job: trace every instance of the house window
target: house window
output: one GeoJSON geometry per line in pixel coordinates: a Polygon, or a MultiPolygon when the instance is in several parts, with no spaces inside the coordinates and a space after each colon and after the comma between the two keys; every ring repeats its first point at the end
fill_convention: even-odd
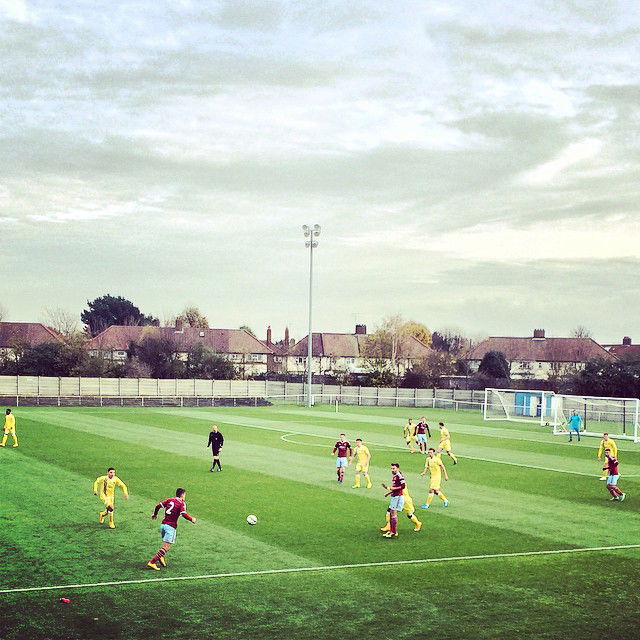
{"type": "Polygon", "coordinates": [[[115,354],[117,356],[122,357],[126,356],[126,351],[116,351],[115,354]]]}
{"type": "Polygon", "coordinates": [[[541,362],[538,363],[538,368],[542,368],[543,367],[543,363],[541,362]]]}
{"type": "Polygon", "coordinates": [[[347,364],[354,364],[355,362],[355,358],[351,357],[348,357],[345,359],[347,364]]]}
{"type": "Polygon", "coordinates": [[[257,362],[264,362],[264,356],[261,354],[250,354],[250,361],[257,362]]]}
{"type": "Polygon", "coordinates": [[[278,356],[274,356],[274,362],[279,363],[281,363],[283,359],[282,357],[278,356]]]}
{"type": "Polygon", "coordinates": [[[302,357],[296,357],[296,364],[305,364],[306,360],[306,358],[302,357]]]}

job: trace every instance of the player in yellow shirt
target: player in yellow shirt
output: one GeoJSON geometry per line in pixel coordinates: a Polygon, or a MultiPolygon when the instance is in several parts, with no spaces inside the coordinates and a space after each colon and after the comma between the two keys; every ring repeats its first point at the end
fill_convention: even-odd
{"type": "MultiPolygon", "coordinates": [[[[600,443],[597,455],[597,459],[600,460],[605,449],[609,449],[611,457],[617,458],[618,454],[617,446],[614,440],[610,437],[608,433],[603,433],[603,437],[600,443]]],[[[607,480],[607,476],[604,475],[599,478],[601,480],[607,480]]]]}
{"type": "Polygon", "coordinates": [[[445,467],[439,455],[436,455],[435,448],[430,448],[425,463],[425,468],[420,474],[423,478],[428,470],[430,474],[430,480],[428,496],[425,504],[421,505],[421,509],[429,509],[434,496],[437,495],[443,500],[443,506],[447,507],[449,503],[446,497],[440,489],[443,473],[445,481],[448,481],[448,475],[445,467]]]}
{"type": "Polygon", "coordinates": [[[18,441],[17,436],[15,430],[15,416],[11,413],[11,409],[7,408],[5,413],[5,417],[2,440],[0,446],[5,447],[8,435],[12,435],[13,441],[13,447],[18,447],[18,441]]]}
{"type": "Polygon", "coordinates": [[[412,418],[409,418],[407,423],[403,429],[403,435],[412,455],[415,451],[415,448],[413,444],[416,440],[415,431],[416,427],[412,422],[412,418]]]}
{"type": "Polygon", "coordinates": [[[439,422],[440,432],[440,440],[439,447],[440,451],[445,451],[449,457],[453,460],[453,465],[457,464],[457,457],[453,454],[451,444],[450,434],[448,430],[445,426],[443,422],[439,422]]]}
{"type": "Polygon", "coordinates": [[[372,488],[372,485],[369,474],[369,466],[371,455],[368,447],[364,445],[362,439],[358,438],[356,440],[356,445],[354,451],[354,455],[356,458],[356,470],[355,483],[351,488],[360,488],[360,475],[362,472],[366,481],[366,488],[368,489],[372,488]]]}
{"type": "Polygon", "coordinates": [[[108,468],[107,475],[98,477],[94,483],[93,488],[94,495],[98,495],[99,489],[99,496],[105,506],[105,510],[99,512],[99,522],[101,525],[104,521],[104,517],[108,515],[108,525],[111,529],[115,528],[113,512],[114,512],[115,488],[117,486],[121,487],[125,499],[129,499],[127,486],[115,475],[115,468],[108,468]]]}

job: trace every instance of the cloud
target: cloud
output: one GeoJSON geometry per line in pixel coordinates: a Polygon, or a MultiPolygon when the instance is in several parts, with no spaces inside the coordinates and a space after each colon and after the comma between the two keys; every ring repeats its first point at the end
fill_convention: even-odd
{"type": "MultiPolygon", "coordinates": [[[[637,104],[640,61],[636,55],[640,20],[629,4],[516,3],[499,0],[426,3],[412,0],[400,6],[354,0],[203,3],[189,0],[109,4],[98,19],[90,4],[34,0],[2,4],[0,99],[0,224],[11,228],[10,273],[2,285],[20,319],[37,317],[34,304],[52,305],[51,297],[82,300],[102,292],[84,292],[85,283],[103,283],[153,307],[171,291],[188,299],[225,300],[207,311],[230,326],[269,322],[305,327],[305,257],[299,225],[317,221],[323,228],[317,266],[320,321],[337,330],[351,326],[353,309],[371,319],[409,307],[426,320],[472,327],[476,321],[529,327],[531,314],[564,311],[570,285],[549,287],[544,305],[533,305],[514,280],[566,278],[589,293],[582,320],[599,319],[599,299],[609,300],[616,270],[637,274],[637,209],[640,174],[637,104]],[[63,244],[74,254],[74,269],[58,255],[63,244]],[[56,290],[39,282],[44,271],[55,276],[56,290]]],[[[628,296],[627,318],[640,312],[636,296],[628,296]]]]}
{"type": "Polygon", "coordinates": [[[0,0],[0,12],[3,12],[8,19],[20,23],[26,23],[30,21],[32,17],[31,13],[27,7],[27,3],[23,0],[0,0]]]}
{"type": "Polygon", "coordinates": [[[578,164],[586,162],[596,157],[601,151],[603,144],[601,140],[595,139],[586,139],[570,144],[564,149],[553,159],[525,172],[520,178],[523,183],[535,186],[542,186],[550,184],[557,180],[568,169],[578,164]]]}

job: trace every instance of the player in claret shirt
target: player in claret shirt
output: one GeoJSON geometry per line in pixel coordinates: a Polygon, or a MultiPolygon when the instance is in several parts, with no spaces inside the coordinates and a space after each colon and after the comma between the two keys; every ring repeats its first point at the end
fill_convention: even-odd
{"type": "Polygon", "coordinates": [[[403,510],[404,504],[404,499],[403,492],[406,488],[406,484],[398,463],[391,463],[392,480],[391,486],[382,483],[382,486],[387,492],[384,497],[390,497],[390,501],[388,511],[390,517],[389,522],[389,530],[382,535],[386,538],[393,538],[398,536],[397,530],[398,516],[398,512],[403,510]]]}
{"type": "Polygon", "coordinates": [[[618,463],[617,458],[611,455],[612,451],[608,448],[604,450],[605,460],[605,465],[603,469],[604,472],[608,472],[606,488],[610,492],[612,501],[624,501],[626,494],[621,491],[617,486],[617,484],[619,477],[618,463]]]}
{"type": "Polygon", "coordinates": [[[423,416],[418,423],[415,431],[419,449],[421,453],[426,454],[427,452],[427,433],[430,438],[431,436],[430,430],[425,417],[423,416]]]}
{"type": "Polygon", "coordinates": [[[161,547],[154,557],[148,562],[147,566],[152,569],[156,570],[160,570],[157,564],[158,562],[165,567],[167,566],[164,557],[167,552],[175,542],[176,538],[178,522],[180,516],[194,523],[196,519],[190,516],[186,511],[186,504],[184,500],[186,492],[183,488],[176,489],[176,497],[168,499],[156,505],[153,515],[150,517],[155,520],[160,509],[165,508],[165,514],[161,524],[160,531],[163,543],[161,547]]]}
{"type": "Polygon", "coordinates": [[[346,439],[346,435],[343,433],[339,435],[339,440],[336,442],[331,454],[333,456],[337,451],[336,470],[338,478],[338,482],[342,483],[344,478],[344,471],[353,457],[353,453],[351,445],[346,439]],[[348,451],[348,457],[346,456],[348,451]]]}

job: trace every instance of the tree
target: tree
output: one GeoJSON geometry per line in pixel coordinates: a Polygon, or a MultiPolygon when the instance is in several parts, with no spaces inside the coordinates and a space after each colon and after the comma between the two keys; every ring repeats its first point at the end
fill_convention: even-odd
{"type": "Polygon", "coordinates": [[[114,297],[108,294],[87,302],[88,308],[81,313],[81,320],[86,326],[92,337],[100,333],[110,326],[115,325],[127,325],[132,326],[151,325],[158,326],[158,320],[152,316],[145,315],[130,301],[121,296],[114,297]]]}
{"type": "Polygon", "coordinates": [[[131,344],[130,349],[130,353],[133,357],[137,357],[141,362],[149,367],[151,377],[156,378],[170,378],[183,377],[185,370],[185,363],[179,358],[178,351],[178,346],[175,340],[171,337],[153,333],[148,333],[136,344],[131,344]]]}
{"type": "Polygon", "coordinates": [[[397,378],[400,374],[400,367],[407,351],[407,334],[405,328],[406,324],[400,315],[386,317],[374,332],[368,336],[364,346],[364,353],[367,365],[371,370],[381,372],[388,372],[397,378]]]}
{"type": "Polygon", "coordinates": [[[88,354],[83,350],[79,351],[71,348],[66,344],[55,342],[49,342],[24,348],[15,360],[16,375],[59,376],[65,377],[72,375],[88,358],[88,354]]]}
{"type": "Polygon", "coordinates": [[[584,368],[565,378],[563,391],[576,395],[584,395],[608,397],[640,397],[640,364],[617,361],[593,360],[586,363],[584,368]]]}
{"type": "Polygon", "coordinates": [[[402,386],[408,388],[429,388],[438,386],[441,376],[454,375],[456,371],[456,362],[453,356],[447,353],[435,350],[431,350],[428,356],[417,363],[406,374],[402,386]]]}
{"type": "Polygon", "coordinates": [[[186,372],[189,377],[209,379],[233,379],[237,377],[237,373],[233,364],[207,347],[198,342],[191,350],[188,355],[186,365],[186,372]]]}
{"type": "Polygon", "coordinates": [[[424,325],[418,322],[412,321],[404,322],[402,329],[405,334],[416,338],[427,346],[430,346],[432,341],[432,335],[429,329],[424,325]]]}
{"type": "Polygon", "coordinates": [[[433,332],[431,346],[435,350],[451,354],[455,356],[460,355],[465,349],[467,347],[468,341],[458,330],[448,328],[450,329],[443,329],[433,332]]]}
{"type": "Polygon", "coordinates": [[[79,322],[76,316],[61,307],[56,307],[54,308],[45,308],[44,313],[44,324],[50,327],[63,336],[67,337],[79,331],[79,322]]]}
{"type": "Polygon", "coordinates": [[[4,317],[5,317],[6,313],[4,306],[0,303],[0,321],[1,323],[4,317]]]}
{"type": "Polygon", "coordinates": [[[592,333],[589,329],[582,325],[579,325],[572,329],[570,333],[570,337],[577,338],[593,338],[592,333]]]}
{"type": "Polygon", "coordinates": [[[489,377],[506,379],[510,379],[510,367],[503,352],[495,351],[488,351],[483,357],[478,369],[479,373],[489,377]]]}
{"type": "Polygon", "coordinates": [[[181,320],[187,327],[204,328],[209,328],[209,324],[207,319],[196,306],[188,306],[177,316],[176,320],[181,320]]]}
{"type": "Polygon", "coordinates": [[[253,331],[250,327],[246,325],[243,325],[239,327],[240,330],[244,330],[245,331],[254,337],[256,337],[254,332],[253,331]]]}

